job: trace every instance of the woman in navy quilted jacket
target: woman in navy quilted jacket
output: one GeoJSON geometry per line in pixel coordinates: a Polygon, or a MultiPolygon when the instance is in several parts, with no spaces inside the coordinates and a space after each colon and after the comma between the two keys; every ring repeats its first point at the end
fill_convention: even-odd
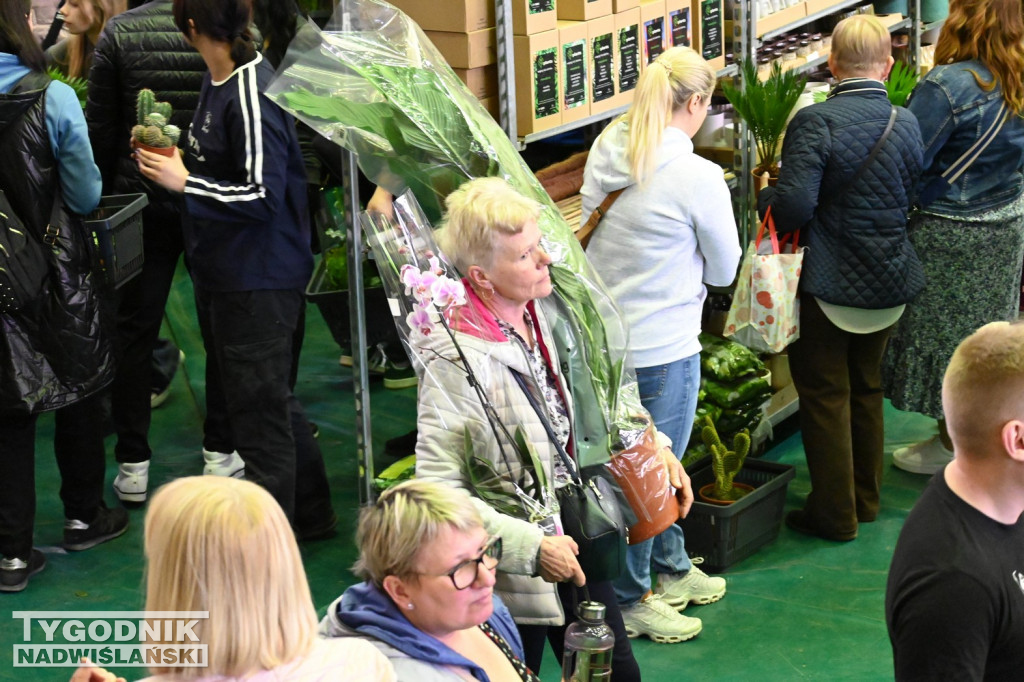
{"type": "Polygon", "coordinates": [[[873,16],[858,15],[837,24],[828,66],[839,82],[824,101],[798,111],[787,129],[778,184],[761,190],[758,207],[763,211],[770,206],[779,232],[799,231],[807,247],[800,284],[800,337],[789,349],[791,371],[800,399],[800,424],[812,487],[803,509],[791,511],[785,521],[796,531],[838,541],[854,540],[860,523],[874,521],[878,513],[884,442],[881,362],[891,328],[923,285],[922,267],[909,241],[906,228],[911,193],[921,171],[922,143],[917,121],[906,109],[891,106],[883,83],[893,63],[889,31],[873,16]],[[874,158],[869,155],[891,124],[874,158]]]}
{"type": "Polygon", "coordinates": [[[885,394],[898,409],[921,413],[938,420],[938,435],[892,453],[894,466],[914,473],[933,474],[952,461],[953,453],[942,410],[941,387],[945,369],[960,340],[990,321],[1017,319],[1024,244],[1024,18],[1020,0],[953,0],[936,46],[935,67],[917,85],[906,105],[919,121],[926,148],[916,213],[911,217],[910,238],[922,259],[928,284],[896,328],[883,368],[885,394]],[[979,151],[975,160],[951,184],[940,177],[966,153],[979,151]]]}

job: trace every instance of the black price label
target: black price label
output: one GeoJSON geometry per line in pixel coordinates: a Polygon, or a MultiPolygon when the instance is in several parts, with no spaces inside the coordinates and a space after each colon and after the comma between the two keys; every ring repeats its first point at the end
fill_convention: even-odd
{"type": "Polygon", "coordinates": [[[618,38],[619,58],[619,93],[635,89],[639,75],[640,62],[639,51],[639,24],[634,24],[619,30],[618,38]]]}
{"type": "Polygon", "coordinates": [[[644,25],[647,62],[649,64],[655,60],[664,50],[664,17],[660,16],[647,21],[644,25]]]}
{"type": "Polygon", "coordinates": [[[529,14],[537,14],[545,12],[554,11],[555,7],[555,0],[529,0],[529,14]]]}
{"type": "Polygon", "coordinates": [[[593,71],[592,96],[594,102],[599,102],[614,96],[613,55],[613,33],[596,36],[592,41],[593,71]]]}
{"type": "Polygon", "coordinates": [[[548,48],[539,51],[535,54],[533,66],[535,105],[534,103],[535,118],[539,119],[559,112],[558,101],[557,55],[557,48],[548,48]]]}
{"type": "Polygon", "coordinates": [[[701,48],[702,56],[706,61],[722,56],[722,41],[723,37],[722,30],[721,0],[701,0],[701,48]]]}
{"type": "Polygon", "coordinates": [[[585,56],[586,40],[572,42],[562,45],[563,57],[564,87],[564,106],[566,110],[586,104],[586,60],[585,56]]]}
{"type": "Polygon", "coordinates": [[[690,12],[690,8],[686,7],[670,12],[670,33],[672,46],[691,46],[690,12]]]}

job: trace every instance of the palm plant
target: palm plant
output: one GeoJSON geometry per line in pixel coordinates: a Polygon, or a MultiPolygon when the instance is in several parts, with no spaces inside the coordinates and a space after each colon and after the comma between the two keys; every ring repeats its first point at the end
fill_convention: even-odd
{"type": "Polygon", "coordinates": [[[722,89],[737,115],[750,129],[755,141],[759,160],[754,170],[757,175],[766,172],[772,175],[778,175],[777,158],[781,139],[786,127],[788,118],[803,90],[806,82],[806,76],[798,75],[792,70],[783,71],[778,64],[773,64],[770,75],[763,81],[758,78],[755,63],[751,60],[744,60],[741,67],[741,78],[739,87],[723,82],[722,89]]]}
{"type": "Polygon", "coordinates": [[[901,61],[896,61],[885,84],[889,101],[895,106],[904,106],[908,97],[918,82],[919,76],[917,69],[901,61]]]}

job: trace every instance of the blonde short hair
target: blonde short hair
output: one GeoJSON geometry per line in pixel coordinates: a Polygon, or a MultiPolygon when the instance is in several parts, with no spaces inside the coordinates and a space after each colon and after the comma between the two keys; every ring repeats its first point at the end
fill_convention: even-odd
{"type": "Polygon", "coordinates": [[[408,579],[416,573],[416,563],[421,549],[435,541],[444,528],[450,528],[464,533],[483,527],[483,520],[466,491],[433,482],[413,480],[398,485],[384,492],[375,504],[364,507],[361,511],[357,534],[360,556],[353,568],[354,574],[381,587],[385,578],[390,575],[408,579]]]}
{"type": "Polygon", "coordinates": [[[656,58],[641,75],[630,111],[625,116],[629,125],[627,154],[634,178],[641,183],[652,173],[657,149],[660,145],[664,131],[675,112],[686,105],[693,95],[699,95],[708,106],[716,84],[716,71],[695,51],[690,47],[677,46],[667,50],[656,58]]]}
{"type": "Polygon", "coordinates": [[[993,322],[984,326],[962,341],[955,351],[945,372],[942,391],[944,414],[950,435],[959,456],[985,455],[1002,450],[1001,433],[1003,425],[1012,420],[1024,420],[1024,323],[993,322]]]}
{"type": "Polygon", "coordinates": [[[488,267],[492,264],[496,234],[515,235],[521,232],[526,222],[538,219],[542,206],[537,202],[523,196],[501,177],[486,177],[467,181],[446,198],[447,215],[445,225],[436,235],[439,247],[461,273],[466,276],[469,266],[476,265],[488,267]]]}
{"type": "Polygon", "coordinates": [[[871,72],[886,65],[892,53],[891,36],[888,30],[874,15],[860,14],[841,20],[833,30],[831,51],[835,66],[845,74],[860,75],[871,72]]]}
{"type": "Polygon", "coordinates": [[[275,667],[308,654],[316,638],[317,618],[295,537],[280,506],[266,490],[253,483],[225,477],[201,476],[181,478],[161,487],[152,498],[145,520],[145,552],[147,560],[146,611],[209,611],[209,617],[194,629],[201,642],[208,645],[208,667],[152,667],[153,674],[173,674],[176,679],[193,679],[209,675],[238,676],[275,667]]]}

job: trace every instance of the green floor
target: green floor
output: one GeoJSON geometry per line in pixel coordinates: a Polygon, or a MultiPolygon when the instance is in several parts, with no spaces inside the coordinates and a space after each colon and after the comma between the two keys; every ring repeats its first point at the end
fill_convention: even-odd
{"type": "MultiPolygon", "coordinates": [[[[886,467],[882,511],[877,522],[863,526],[857,541],[840,545],[801,536],[783,528],[777,540],[727,573],[729,594],[718,604],[687,609],[686,614],[703,618],[704,632],[693,641],[668,646],[637,639],[633,645],[646,680],[883,680],[892,678],[891,655],[884,622],[884,584],[891,553],[902,523],[927,479],[886,467]]],[[[0,595],[5,610],[132,610],[142,608],[142,510],[131,510],[132,526],[124,537],[86,552],[66,555],[59,547],[63,519],[57,494],[58,480],[51,451],[52,419],[41,419],[37,469],[38,511],[35,542],[48,554],[49,566],[20,594],[0,595]]],[[[348,570],[355,556],[352,537],[358,501],[354,441],[355,429],[351,377],[337,363],[338,353],[316,309],[310,308],[298,395],[317,424],[342,530],[336,539],[306,544],[302,548],[315,602],[323,608],[354,580],[348,570]]],[[[191,290],[186,278],[179,276],[169,306],[170,334],[189,356],[173,385],[173,395],[153,417],[151,487],[181,475],[198,474],[202,470],[200,399],[204,390],[201,343],[192,320],[191,290]]],[[[415,416],[415,390],[387,391],[377,382],[372,389],[373,436],[378,444],[413,427],[415,416]]],[[[67,680],[71,670],[12,668],[12,645],[21,642],[21,624],[8,617],[0,618],[0,679],[67,680]]],[[[789,486],[787,506],[797,506],[809,488],[799,435],[783,439],[765,457],[797,465],[797,477],[789,486]]],[[[886,451],[928,435],[930,421],[887,408],[886,451]]],[[[546,681],[560,678],[553,658],[549,656],[540,675],[546,681]]],[[[121,669],[130,680],[141,677],[141,669],[121,669]]],[[[116,467],[110,457],[107,480],[112,481],[116,467]]]]}

